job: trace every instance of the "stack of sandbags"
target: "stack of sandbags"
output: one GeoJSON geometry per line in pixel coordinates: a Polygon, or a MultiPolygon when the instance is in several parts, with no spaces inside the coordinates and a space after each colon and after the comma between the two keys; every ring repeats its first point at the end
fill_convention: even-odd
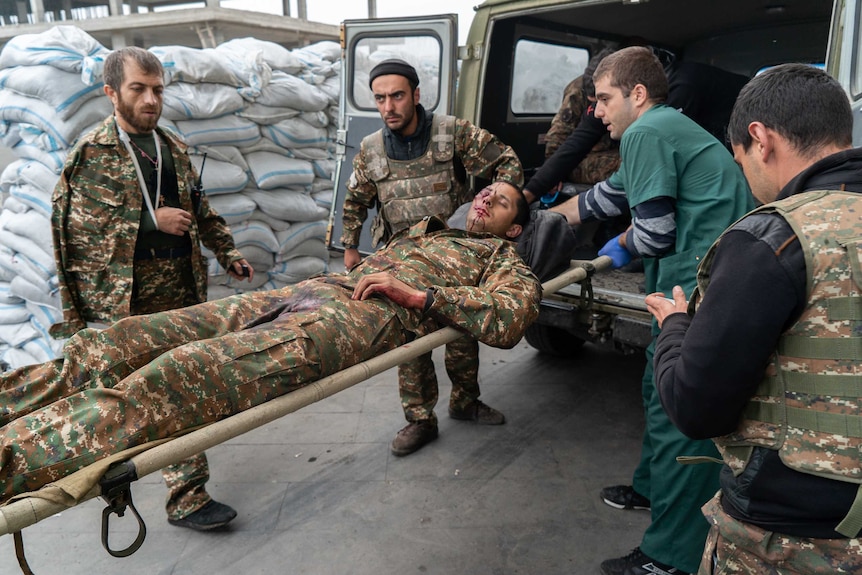
{"type": "MultiPolygon", "coordinates": [[[[301,280],[327,269],[328,259],[325,237],[333,186],[335,128],[340,87],[337,43],[327,42],[291,51],[276,44],[245,37],[205,50],[174,46],[151,48],[165,66],[166,84],[162,126],[173,131],[189,144],[192,160],[203,172],[202,179],[209,201],[229,223],[238,247],[257,270],[252,284],[231,280],[210,254],[210,299],[250,289],[270,289],[301,280]]],[[[51,194],[69,150],[80,136],[111,113],[111,103],[103,93],[102,64],[109,51],[76,27],[58,26],[45,33],[15,37],[0,51],[0,141],[19,157],[0,174],[3,208],[0,214],[0,358],[13,367],[54,358],[62,345],[48,336],[47,327],[61,318],[50,230],[51,194]]]]}

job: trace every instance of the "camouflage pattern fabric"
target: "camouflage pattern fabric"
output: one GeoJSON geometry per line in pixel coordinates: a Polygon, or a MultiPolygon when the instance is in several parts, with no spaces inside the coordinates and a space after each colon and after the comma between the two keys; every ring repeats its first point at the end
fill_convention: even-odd
{"type": "Polygon", "coordinates": [[[458,181],[454,172],[454,143],[453,132],[456,119],[452,116],[434,115],[428,148],[422,156],[410,161],[399,161],[387,157],[382,130],[363,139],[359,154],[365,159],[369,177],[377,186],[378,213],[372,224],[372,241],[375,246],[381,241],[419,221],[426,216],[436,216],[447,219],[467,196],[465,184],[458,181]]]}
{"type": "MultiPolygon", "coordinates": [[[[799,239],[804,252],[808,277],[808,303],[799,320],[782,334],[765,378],[746,408],[745,416],[734,433],[714,440],[727,464],[737,475],[744,470],[751,445],[778,450],[783,464],[799,471],[838,480],[862,483],[862,435],[857,431],[862,423],[862,402],[859,397],[858,359],[854,352],[860,341],[858,330],[859,316],[855,312],[862,304],[862,267],[860,243],[862,236],[862,197],[858,194],[833,191],[810,191],[759,208],[752,213],[777,213],[786,219],[799,239]]],[[[698,292],[708,296],[709,268],[715,248],[714,244],[698,273],[698,292]]]]}
{"type": "MultiPolygon", "coordinates": [[[[70,154],[52,197],[52,228],[64,321],[52,327],[51,333],[56,337],[69,337],[89,321],[111,323],[129,315],[133,283],[134,249],[140,223],[143,197],[132,161],[124,145],[120,141],[112,115],[80,140],[70,154]]],[[[200,301],[206,301],[207,267],[200,246],[200,242],[217,255],[219,263],[225,268],[243,257],[235,248],[229,228],[204,197],[190,231],[196,295],[200,301]]],[[[186,146],[163,130],[157,129],[161,139],[169,145],[177,174],[180,203],[184,210],[194,213],[190,191],[198,177],[186,153],[186,146]]]]}
{"type": "MultiPolygon", "coordinates": [[[[507,182],[521,189],[524,183],[522,166],[513,149],[505,145],[495,136],[486,130],[477,127],[466,120],[456,118],[454,132],[454,153],[461,161],[468,174],[490,180],[507,182]]],[[[353,159],[353,172],[347,184],[347,191],[343,207],[343,233],[341,239],[342,245],[358,245],[362,226],[367,217],[367,211],[378,202],[378,182],[370,175],[378,170],[379,163],[371,164],[371,159],[364,157],[361,150],[353,159]]],[[[436,215],[446,219],[450,214],[417,214],[415,222],[427,215],[436,215]]],[[[453,212],[461,203],[455,203],[451,208],[453,212]]],[[[374,133],[365,139],[376,137],[374,133]]]]}
{"type": "MultiPolygon", "coordinates": [[[[131,315],[144,315],[194,305],[200,302],[195,291],[193,269],[190,257],[165,259],[137,260],[134,265],[134,287],[131,302],[131,315]]],[[[206,505],[212,499],[204,488],[210,477],[207,457],[203,452],[162,469],[162,475],[168,491],[166,499],[166,511],[169,519],[176,520],[182,519],[206,505]]]]}
{"type": "MultiPolygon", "coordinates": [[[[554,117],[545,138],[545,158],[550,158],[575,129],[583,116],[591,105],[583,88],[583,76],[578,76],[565,87],[561,105],[554,117]]],[[[618,169],[620,164],[619,143],[611,139],[609,133],[602,136],[600,140],[580,163],[572,169],[568,179],[571,183],[590,185],[605,180],[618,169]]]]}
{"type": "Polygon", "coordinates": [[[862,539],[817,539],[798,537],[771,532],[736,520],[722,510],[720,500],[722,495],[718,494],[701,509],[711,526],[697,575],[832,575],[840,573],[852,574],[862,572],[862,539]]]}
{"type": "MultiPolygon", "coordinates": [[[[456,180],[453,156],[457,154],[469,174],[496,181],[504,181],[521,188],[524,183],[522,166],[513,149],[503,144],[497,137],[467,121],[447,116],[435,115],[432,122],[432,137],[424,156],[408,162],[391,160],[386,156],[382,130],[365,137],[353,162],[354,171],[349,180],[343,208],[343,232],[341,240],[343,245],[358,245],[361,231],[368,209],[386,199],[390,200],[379,215],[387,221],[376,221],[376,227],[386,233],[372,234],[375,242],[419,221],[425,216],[449,217],[459,205],[470,200],[468,190],[456,180]],[[450,124],[454,124],[454,138],[450,132],[450,124]]],[[[398,367],[399,389],[406,416],[409,421],[434,418],[433,411],[438,395],[438,386],[433,364],[429,358],[421,357],[398,367]]],[[[450,349],[451,344],[446,346],[447,366],[453,362],[471,368],[447,370],[452,383],[451,401],[459,403],[466,397],[479,395],[478,372],[478,355],[474,358],[463,357],[467,352],[463,346],[450,349]]]]}
{"type": "Polygon", "coordinates": [[[62,360],[0,374],[0,500],[45,485],[110,454],[231,415],[297,389],[310,382],[391,349],[443,325],[455,325],[467,335],[494,347],[512,348],[537,315],[542,286],[518,256],[513,243],[488,235],[449,230],[438,219],[418,223],[345,275],[320,276],[279,290],[247,293],[176,310],[123,319],[105,330],[84,329],[68,340],[62,360]],[[385,271],[417,289],[432,288],[434,296],[428,310],[405,309],[380,296],[363,301],[350,299],[360,276],[385,271]]]}
{"type": "MultiPolygon", "coordinates": [[[[438,386],[435,368],[432,359],[432,354],[428,353],[398,366],[399,393],[406,419],[410,422],[426,421],[436,424],[437,420],[434,410],[438,400],[438,386]]],[[[444,360],[447,373],[452,383],[449,405],[450,409],[462,411],[473,401],[479,398],[480,390],[478,382],[479,360],[479,343],[466,337],[446,344],[444,360]]]]}

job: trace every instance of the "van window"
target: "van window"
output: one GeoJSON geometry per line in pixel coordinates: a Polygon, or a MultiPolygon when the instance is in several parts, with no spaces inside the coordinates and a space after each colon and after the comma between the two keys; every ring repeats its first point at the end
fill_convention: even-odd
{"type": "Polygon", "coordinates": [[[521,39],[516,43],[513,71],[511,106],[512,113],[518,115],[552,115],[556,113],[562,100],[563,91],[568,83],[583,73],[589,58],[588,49],[525,39],[521,39]]]}
{"type": "Polygon", "coordinates": [[[439,80],[442,52],[440,41],[436,36],[368,36],[358,39],[354,46],[354,61],[353,80],[350,87],[349,96],[356,108],[377,111],[368,82],[369,72],[375,65],[384,60],[392,58],[402,59],[415,67],[419,76],[420,102],[427,110],[434,110],[439,102],[439,80]]]}

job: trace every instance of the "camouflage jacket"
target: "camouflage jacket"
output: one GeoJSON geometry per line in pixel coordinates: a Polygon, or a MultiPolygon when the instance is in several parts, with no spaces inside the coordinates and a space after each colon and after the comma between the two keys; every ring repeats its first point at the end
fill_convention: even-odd
{"type": "MultiPolygon", "coordinates": [[[[837,480],[862,483],[862,434],[852,431],[860,429],[862,420],[858,389],[862,385],[855,353],[860,341],[857,328],[862,295],[862,197],[857,193],[832,191],[809,191],[763,206],[751,213],[776,213],[786,220],[800,241],[806,264],[808,301],[797,321],[783,332],[763,380],[746,407],[742,420],[734,433],[714,439],[725,461],[735,475],[743,473],[755,446],[776,450],[785,465],[798,471],[837,480]]],[[[716,246],[705,257],[698,275],[698,292],[708,297],[709,271],[716,246]]]]}
{"type": "Polygon", "coordinates": [[[424,219],[393,237],[384,248],[368,256],[347,274],[345,284],[352,288],[361,276],[386,271],[412,287],[432,290],[431,305],[424,310],[408,309],[395,304],[389,304],[406,330],[420,336],[448,325],[455,326],[490,346],[506,348],[514,346],[521,338],[526,328],[537,317],[542,285],[518,254],[514,243],[489,234],[450,229],[437,217],[424,219]]]}
{"type": "MultiPolygon", "coordinates": [[[[134,165],[120,138],[112,115],[82,138],[71,151],[52,196],[52,230],[64,321],[51,327],[54,337],[67,337],[86,326],[86,322],[114,322],[129,315],[133,280],[134,250],[144,202],[134,165]]],[[[205,196],[189,231],[192,247],[192,261],[197,295],[202,302],[207,299],[207,262],[201,251],[200,242],[217,255],[218,262],[225,268],[243,257],[236,249],[227,223],[211,208],[205,196]]],[[[158,135],[170,148],[177,175],[181,208],[194,214],[190,192],[197,178],[184,144],[159,128],[158,135]]]]}
{"type": "MultiPolygon", "coordinates": [[[[520,161],[512,148],[504,144],[495,136],[486,130],[477,127],[466,120],[456,118],[454,132],[454,153],[470,175],[492,180],[509,182],[521,189],[524,183],[522,167],[520,161]]],[[[378,182],[373,174],[382,172],[385,177],[389,175],[389,169],[381,172],[372,169],[372,161],[363,154],[363,146],[353,160],[353,172],[349,179],[343,209],[343,230],[341,241],[344,246],[358,245],[362,227],[367,217],[368,209],[376,206],[379,201],[378,182]]],[[[451,213],[445,214],[421,213],[416,220],[424,216],[437,215],[447,218],[451,213]]],[[[366,137],[363,142],[372,138],[379,137],[381,131],[366,137]]],[[[451,207],[452,211],[459,206],[459,202],[455,202],[451,207]]],[[[429,114],[429,121],[433,121],[433,115],[429,114]]],[[[415,162],[422,162],[420,157],[415,162]]]]}

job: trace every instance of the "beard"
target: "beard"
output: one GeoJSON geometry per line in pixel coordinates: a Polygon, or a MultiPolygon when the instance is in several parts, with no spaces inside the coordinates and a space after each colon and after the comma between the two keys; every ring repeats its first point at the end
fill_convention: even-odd
{"type": "Polygon", "coordinates": [[[127,103],[123,98],[121,93],[117,91],[117,98],[116,113],[120,115],[137,133],[149,133],[154,130],[160,117],[162,108],[161,103],[146,111],[155,111],[155,116],[146,116],[137,112],[133,104],[127,103]]]}

